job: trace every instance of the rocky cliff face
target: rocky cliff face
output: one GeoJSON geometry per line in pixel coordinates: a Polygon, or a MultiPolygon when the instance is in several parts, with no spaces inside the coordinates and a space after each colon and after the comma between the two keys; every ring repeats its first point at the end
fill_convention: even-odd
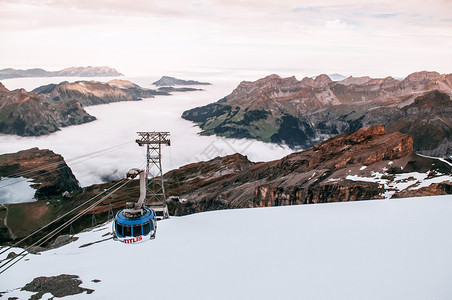
{"type": "MultiPolygon", "coordinates": [[[[388,132],[394,132],[399,131],[411,135],[414,139],[414,149],[424,154],[435,156],[452,156],[452,122],[452,103],[450,95],[434,90],[416,98],[412,104],[403,107],[397,110],[391,109],[394,111],[393,116],[386,124],[386,128],[388,132]]],[[[377,117],[367,119],[365,117],[363,121],[367,125],[371,125],[377,117]]],[[[382,110],[375,111],[374,115],[382,110]]]]}
{"type": "MultiPolygon", "coordinates": [[[[436,120],[432,126],[443,130],[439,135],[435,134],[435,141],[421,140],[415,133],[423,122],[418,122],[413,130],[409,131],[407,126],[400,130],[414,135],[416,151],[430,151],[447,155],[443,150],[450,142],[450,119],[447,115],[451,102],[447,100],[447,94],[452,94],[452,74],[444,75],[426,71],[411,74],[403,80],[397,80],[391,77],[376,79],[365,77],[356,78],[350,77],[340,81],[333,81],[326,75],[319,75],[315,79],[307,78],[299,81],[294,77],[284,78],[274,75],[252,82],[243,82],[229,95],[219,101],[206,106],[185,111],[181,117],[198,123],[203,130],[203,134],[215,134],[223,136],[241,138],[253,138],[264,141],[286,144],[294,148],[306,148],[337,134],[354,131],[362,127],[380,124],[385,125],[391,132],[403,127],[400,122],[400,118],[408,119],[415,117],[432,120],[436,120]],[[440,102],[428,115],[426,109],[421,110],[411,107],[420,105],[424,98],[440,102]],[[439,91],[432,94],[425,94],[433,90],[439,91]],[[445,106],[446,114],[441,110],[445,106]],[[399,121],[399,125],[393,124],[399,121]]],[[[430,136],[430,131],[426,136],[430,136]]]]}
{"type": "MultiPolygon", "coordinates": [[[[5,177],[22,177],[32,179],[31,187],[36,190],[34,196],[37,201],[24,203],[8,204],[0,207],[0,218],[3,220],[0,223],[0,244],[17,241],[38,229],[43,229],[40,233],[35,236],[35,241],[56,228],[51,226],[44,228],[42,226],[55,220],[60,216],[82,203],[74,200],[75,195],[83,195],[82,190],[77,180],[61,155],[56,154],[50,150],[33,148],[13,153],[0,155],[0,178],[5,177]]],[[[2,182],[2,189],[8,189],[9,179],[2,182]]],[[[60,225],[68,219],[59,220],[60,225]]],[[[31,244],[31,240],[26,241],[31,244]]]]}
{"type": "Polygon", "coordinates": [[[60,196],[65,192],[71,193],[81,190],[77,180],[61,155],[55,154],[53,151],[45,149],[41,150],[37,148],[33,148],[28,150],[20,151],[16,153],[0,155],[0,177],[16,177],[18,176],[33,179],[33,188],[36,188],[35,198],[39,199],[54,196],[60,196]]]}
{"type": "Polygon", "coordinates": [[[251,163],[244,156],[236,155],[191,165],[169,172],[165,176],[169,193],[178,195],[187,201],[171,203],[170,207],[173,213],[177,215],[216,209],[269,206],[350,201],[401,197],[405,195],[430,195],[450,193],[452,184],[452,166],[439,160],[418,156],[413,151],[413,137],[400,133],[386,133],[383,126],[363,127],[358,132],[341,134],[304,151],[292,154],[280,160],[262,163],[251,163]]]}
{"type": "Polygon", "coordinates": [[[23,136],[36,136],[50,133],[56,131],[61,127],[89,122],[96,119],[87,113],[79,103],[75,101],[69,101],[55,105],[44,102],[38,94],[28,92],[23,89],[11,91],[7,90],[0,82],[0,133],[15,134],[23,136]]]}

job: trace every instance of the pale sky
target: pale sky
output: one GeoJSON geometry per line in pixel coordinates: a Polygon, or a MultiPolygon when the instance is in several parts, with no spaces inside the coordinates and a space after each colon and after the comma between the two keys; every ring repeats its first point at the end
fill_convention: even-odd
{"type": "Polygon", "coordinates": [[[284,75],[332,73],[340,73],[345,75],[404,76],[415,71],[425,70],[452,73],[452,0],[411,0],[407,1],[381,0],[368,1],[350,0],[343,1],[333,0],[258,0],[242,1],[194,0],[0,0],[0,68],[26,68],[41,67],[52,71],[71,66],[108,65],[129,76],[160,72],[170,73],[175,70],[186,70],[195,72],[227,70],[239,70],[243,72],[254,70],[284,75]]]}

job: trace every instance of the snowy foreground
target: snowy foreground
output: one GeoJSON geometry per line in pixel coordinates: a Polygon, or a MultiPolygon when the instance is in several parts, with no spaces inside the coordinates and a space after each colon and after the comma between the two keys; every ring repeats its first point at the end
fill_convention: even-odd
{"type": "Polygon", "coordinates": [[[322,299],[452,299],[452,195],[444,196],[281,207],[219,211],[173,218],[160,222],[156,239],[142,244],[128,245],[108,240],[82,248],[78,246],[104,239],[103,235],[111,231],[109,224],[81,234],[76,242],[38,255],[30,255],[0,276],[0,292],[7,292],[3,297],[29,298],[33,293],[19,290],[37,276],[53,276],[63,274],[78,275],[83,282],[82,287],[95,290],[92,294],[81,293],[63,299],[322,299]]]}

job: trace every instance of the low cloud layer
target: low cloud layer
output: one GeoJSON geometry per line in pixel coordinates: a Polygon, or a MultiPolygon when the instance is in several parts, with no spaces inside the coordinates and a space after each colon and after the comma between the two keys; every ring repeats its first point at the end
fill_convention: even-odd
{"type": "Polygon", "coordinates": [[[4,204],[26,202],[30,202],[35,201],[34,196],[36,190],[31,187],[32,181],[31,179],[27,179],[22,177],[18,177],[14,178],[3,177],[0,181],[0,205],[4,204]]]}
{"type": "MultiPolygon", "coordinates": [[[[50,135],[42,137],[21,137],[6,135],[0,135],[0,153],[8,153],[33,147],[52,150],[65,158],[82,186],[126,177],[125,173],[132,168],[143,168],[146,161],[146,152],[145,147],[140,147],[134,142],[138,138],[137,131],[170,131],[171,146],[163,146],[163,168],[165,172],[189,163],[208,160],[218,156],[222,156],[238,152],[248,156],[251,161],[266,161],[280,158],[290,153],[290,149],[272,144],[268,144],[251,140],[228,139],[212,136],[201,136],[197,133],[201,130],[190,122],[179,118],[184,110],[209,103],[217,100],[229,94],[236,85],[235,81],[230,81],[204,87],[206,91],[179,93],[169,96],[161,96],[141,101],[125,102],[86,107],[87,112],[97,117],[96,121],[82,125],[68,127],[50,135]],[[78,159],[73,159],[90,153],[90,156],[78,159]]],[[[41,84],[53,82],[58,82],[65,78],[42,78],[33,83],[34,79],[12,79],[5,81],[6,88],[15,88],[21,85],[31,90],[37,82],[41,84]]],[[[140,84],[147,82],[148,87],[156,78],[141,78],[140,84]]]]}

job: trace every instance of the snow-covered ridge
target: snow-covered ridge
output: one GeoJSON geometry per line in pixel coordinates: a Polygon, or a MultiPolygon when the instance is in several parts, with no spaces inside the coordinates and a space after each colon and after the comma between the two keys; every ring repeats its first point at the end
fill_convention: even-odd
{"type": "Polygon", "coordinates": [[[448,237],[452,236],[452,195],[444,196],[278,207],[218,211],[173,218],[160,222],[156,239],[142,244],[128,245],[109,240],[110,224],[106,224],[91,231],[79,234],[78,240],[60,248],[47,251],[37,255],[30,255],[0,276],[0,291],[6,300],[9,296],[27,300],[33,293],[19,290],[38,276],[77,275],[83,282],[80,287],[95,290],[92,294],[83,293],[63,298],[66,299],[303,299],[451,299],[450,279],[452,275],[452,240],[448,237]]]}
{"type": "Polygon", "coordinates": [[[438,172],[431,172],[425,173],[413,172],[398,174],[388,174],[384,168],[381,172],[371,172],[372,177],[363,177],[356,175],[349,175],[345,178],[348,180],[370,182],[374,182],[379,184],[384,187],[385,191],[383,195],[386,199],[390,198],[397,192],[408,190],[417,190],[435,183],[450,182],[452,183],[452,175],[442,174],[438,172]],[[391,176],[390,180],[388,176],[391,176]]]}

